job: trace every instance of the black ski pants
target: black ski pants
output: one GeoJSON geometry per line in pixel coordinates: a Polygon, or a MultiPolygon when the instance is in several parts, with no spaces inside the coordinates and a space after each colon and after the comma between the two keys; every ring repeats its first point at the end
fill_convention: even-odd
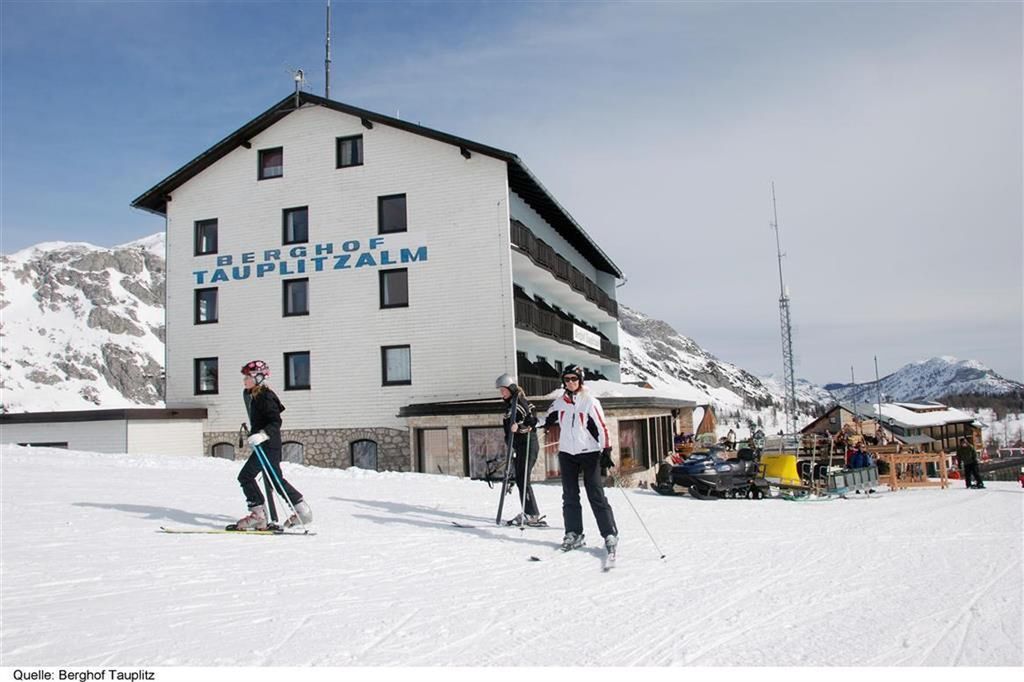
{"type": "Polygon", "coordinates": [[[983,487],[984,484],[980,474],[980,467],[977,461],[970,463],[965,463],[963,467],[964,471],[964,475],[967,487],[971,487],[972,483],[972,476],[976,483],[976,484],[983,487]]]}
{"type": "Polygon", "coordinates": [[[559,451],[559,459],[563,496],[563,519],[566,532],[583,533],[582,509],[580,499],[579,478],[582,473],[584,485],[590,506],[597,522],[602,538],[612,535],[618,535],[613,513],[604,493],[600,471],[600,453],[595,451],[575,455],[559,451]]]}
{"type": "MultiPolygon", "coordinates": [[[[249,508],[263,505],[266,501],[257,481],[257,476],[264,471],[254,450],[241,469],[237,478],[241,486],[249,508]]],[[[298,504],[303,499],[302,494],[291,485],[283,476],[281,469],[281,450],[277,448],[269,448],[263,447],[263,451],[273,471],[271,478],[275,491],[285,497],[294,505],[298,504]],[[278,480],[283,486],[283,491],[278,484],[278,480]]]]}
{"type": "Polygon", "coordinates": [[[528,470],[532,470],[537,459],[539,450],[536,437],[536,433],[531,431],[525,434],[515,434],[513,442],[513,448],[515,453],[514,462],[514,474],[517,488],[515,492],[516,496],[521,502],[524,488],[526,492],[524,511],[527,516],[539,515],[539,511],[531,484],[528,479],[528,470]]]}

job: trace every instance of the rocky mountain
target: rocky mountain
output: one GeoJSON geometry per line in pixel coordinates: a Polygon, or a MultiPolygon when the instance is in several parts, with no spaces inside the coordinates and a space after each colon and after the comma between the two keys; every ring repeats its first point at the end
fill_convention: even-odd
{"type": "Polygon", "coordinates": [[[162,405],[164,348],[164,296],[165,274],[163,233],[109,249],[82,243],[46,242],[0,258],[0,342],[3,348],[0,357],[0,410],[8,412],[91,409],[162,405]]]}
{"type": "Polygon", "coordinates": [[[957,406],[981,407],[1004,406],[1010,410],[1024,410],[1024,384],[1004,378],[990,368],[975,360],[960,360],[954,357],[944,356],[908,364],[896,371],[880,379],[878,390],[874,383],[856,384],[829,384],[825,388],[843,400],[874,401],[879,389],[883,400],[899,402],[919,402],[936,401],[957,406]]]}
{"type": "MultiPolygon", "coordinates": [[[[644,382],[700,404],[713,404],[718,414],[742,423],[759,420],[772,431],[783,423],[784,388],[780,382],[771,377],[760,378],[736,366],[718,359],[689,338],[680,334],[668,324],[620,304],[620,325],[621,373],[623,382],[644,382]]],[[[799,381],[797,387],[798,410],[801,422],[807,420],[832,401],[827,392],[807,381],[799,381]]]]}

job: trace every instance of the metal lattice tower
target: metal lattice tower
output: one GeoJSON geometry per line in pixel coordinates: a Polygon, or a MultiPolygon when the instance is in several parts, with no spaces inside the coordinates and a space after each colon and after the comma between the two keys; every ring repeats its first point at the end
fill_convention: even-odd
{"type": "Polygon", "coordinates": [[[795,434],[797,430],[797,413],[794,362],[794,357],[792,345],[792,328],[788,293],[784,285],[782,265],[783,252],[781,252],[774,185],[773,181],[771,185],[772,193],[773,221],[771,225],[776,235],[780,290],[779,306],[784,368],[784,378],[786,429],[786,434],[795,434]]]}

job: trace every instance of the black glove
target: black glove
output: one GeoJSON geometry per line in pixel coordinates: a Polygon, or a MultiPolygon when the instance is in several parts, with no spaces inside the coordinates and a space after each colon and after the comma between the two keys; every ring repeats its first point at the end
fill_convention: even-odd
{"type": "Polygon", "coordinates": [[[612,448],[608,447],[601,450],[601,456],[600,465],[602,469],[609,469],[615,466],[611,456],[612,448]]]}

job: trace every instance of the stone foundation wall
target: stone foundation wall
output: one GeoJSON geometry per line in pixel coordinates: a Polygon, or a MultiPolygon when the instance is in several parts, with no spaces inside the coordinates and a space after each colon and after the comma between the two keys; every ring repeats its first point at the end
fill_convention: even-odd
{"type": "MultiPolygon", "coordinates": [[[[303,464],[331,468],[347,468],[352,465],[351,444],[362,439],[374,441],[377,445],[378,471],[411,471],[410,437],[408,430],[375,427],[356,429],[282,429],[282,442],[297,442],[303,444],[303,464]]],[[[246,459],[250,453],[247,448],[237,449],[238,431],[226,432],[205,432],[203,436],[204,455],[210,456],[214,445],[218,443],[228,443],[235,447],[235,459],[246,459]]]]}

